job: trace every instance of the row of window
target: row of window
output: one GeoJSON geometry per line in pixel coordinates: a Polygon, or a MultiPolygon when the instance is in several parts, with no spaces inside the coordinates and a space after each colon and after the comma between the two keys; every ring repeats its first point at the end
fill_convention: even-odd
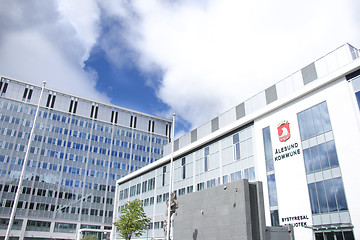
{"type": "MultiPolygon", "coordinates": [[[[47,108],[54,108],[55,103],[56,99],[56,92],[54,92],[50,91],[47,98],[46,105],[47,108]]],[[[24,89],[22,100],[27,102],[31,99],[33,91],[33,86],[28,87],[30,86],[26,85],[24,89]]],[[[70,100],[68,113],[69,112],[70,113],[76,114],[76,112],[78,104],[78,99],[72,97],[70,100]]],[[[98,111],[99,107],[98,104],[93,103],[91,107],[90,118],[92,118],[97,119],[98,115],[98,111]]],[[[117,124],[118,114],[118,110],[113,108],[111,113],[110,122],[113,123],[117,124]]],[[[136,114],[130,113],[130,119],[129,126],[132,128],[136,128],[137,118],[136,114]]],[[[2,94],[6,93],[8,82],[5,82],[3,86],[3,81],[0,82],[1,94],[2,94]]],[[[150,132],[154,132],[154,128],[155,122],[150,117],[149,122],[149,127],[148,131],[150,132]]],[[[168,131],[168,127],[166,124],[166,131],[168,131]]]]}
{"type": "Polygon", "coordinates": [[[338,167],[339,165],[334,141],[329,141],[303,150],[305,166],[307,174],[331,168],[338,167]]]}
{"type": "Polygon", "coordinates": [[[144,193],[151,190],[155,189],[155,178],[151,178],[151,179],[144,181],[141,183],[139,183],[130,187],[120,191],[119,199],[121,200],[123,199],[127,199],[129,195],[131,197],[133,196],[141,194],[139,193],[144,193]]]}
{"type": "MultiPolygon", "coordinates": [[[[89,146],[86,144],[73,142],[71,141],[66,141],[60,138],[47,137],[43,137],[40,135],[35,134],[34,139],[34,141],[41,142],[42,142],[55,145],[60,146],[82,150],[86,151],[89,150],[89,146]]],[[[159,154],[163,154],[163,150],[158,148],[151,147],[133,143],[132,145],[130,142],[122,141],[121,142],[121,147],[128,148],[132,148],[141,151],[154,153],[159,154]]],[[[90,146],[90,151],[96,153],[104,154],[105,155],[109,155],[111,151],[107,148],[103,148],[94,146],[90,146]]],[[[119,151],[112,150],[111,153],[112,156],[116,156],[122,157],[122,151],[117,152],[119,151]]],[[[15,132],[15,136],[16,134],[16,130],[10,130],[10,135],[12,133],[11,132],[15,132]]]]}
{"type": "MultiPolygon", "coordinates": [[[[38,116],[43,118],[65,123],[70,123],[73,125],[82,127],[87,128],[92,128],[95,130],[108,133],[112,133],[113,128],[109,125],[104,125],[97,123],[93,123],[89,121],[84,120],[66,116],[56,113],[45,111],[39,110],[38,116]]],[[[5,109],[11,110],[17,112],[24,112],[25,114],[34,115],[35,113],[35,109],[24,106],[24,107],[13,103],[5,102],[0,103],[0,108],[5,109]]],[[[5,115],[0,117],[0,121],[5,122],[30,126],[31,121],[11,116],[5,115]]],[[[130,131],[120,130],[122,129],[116,129],[116,134],[122,136],[132,137],[133,134],[136,139],[140,139],[146,141],[151,141],[151,136],[143,135],[138,133],[131,133],[130,131]]],[[[168,143],[168,139],[152,138],[153,143],[155,141],[160,144],[161,143],[165,144],[168,143]]],[[[42,126],[43,128],[45,124],[41,123],[37,123],[37,127],[42,126]]],[[[156,123],[151,119],[152,125],[156,123]]],[[[168,124],[166,124],[166,130],[168,130],[168,124]]],[[[47,125],[46,128],[49,129],[50,125],[47,125]]]]}
{"type": "MultiPolygon", "coordinates": [[[[59,192],[54,190],[37,188],[23,187],[22,190],[22,194],[28,195],[48,197],[53,198],[65,199],[69,199],[76,200],[74,199],[79,199],[83,196],[81,194],[71,193],[72,192],[59,191],[59,192]]],[[[5,184],[6,185],[0,184],[0,191],[7,192],[14,192],[17,190],[17,186],[5,184]]],[[[105,198],[104,197],[90,196],[90,199],[88,196],[86,201],[90,203],[93,199],[93,202],[101,203],[99,202],[105,203],[105,198]]],[[[98,184],[94,184],[93,189],[101,191],[106,191],[107,189],[106,185],[98,184]]],[[[108,186],[108,191],[110,192],[114,192],[115,190],[115,186],[108,186]]],[[[112,198],[106,198],[106,203],[108,203],[112,204],[112,198]]]]}
{"type": "MultiPolygon", "coordinates": [[[[107,173],[105,172],[92,170],[90,169],[86,171],[82,168],[78,168],[65,165],[63,167],[59,164],[52,163],[33,160],[29,159],[27,163],[27,166],[35,168],[36,166],[41,169],[57,171],[62,171],[66,173],[71,173],[79,175],[83,175],[102,178],[107,178],[107,173]]],[[[0,162],[11,163],[11,164],[22,165],[25,159],[13,157],[10,160],[10,157],[4,155],[0,155],[0,162]]],[[[105,161],[97,159],[89,158],[89,163],[99,166],[103,166],[107,167],[110,161],[105,161]]],[[[116,168],[120,169],[121,164],[123,170],[129,169],[129,166],[126,164],[122,164],[114,162],[110,162],[110,167],[116,168]]],[[[121,176],[117,174],[109,173],[109,178],[111,179],[120,178],[121,176]]],[[[82,162],[82,156],[77,156],[76,161],[82,162]]],[[[86,157],[84,161],[86,164],[86,157]]]]}
{"type": "Polygon", "coordinates": [[[339,178],[335,178],[308,184],[309,193],[311,204],[312,213],[314,214],[335,212],[339,211],[348,210],[345,194],[341,177],[337,177],[339,178]]]}
{"type": "MultiPolygon", "coordinates": [[[[128,188],[120,191],[119,200],[128,199],[126,198],[131,197],[147,191],[153,190],[155,187],[155,177],[146,181],[141,184],[134,185],[130,187],[130,191],[128,188]]],[[[246,179],[253,180],[255,179],[255,169],[253,166],[242,171],[238,171],[230,174],[230,182],[229,179],[229,175],[223,175],[223,182],[224,184],[246,178],[246,179]]],[[[205,182],[201,182],[197,184],[197,191],[201,191],[201,190],[205,189],[205,183],[207,188],[211,188],[220,185],[220,178],[216,179],[211,179],[205,182]]],[[[193,185],[189,185],[191,186],[184,187],[174,191],[175,195],[179,194],[179,196],[183,195],[187,193],[193,193],[193,185]]],[[[157,196],[157,203],[164,201],[168,198],[168,192],[165,194],[161,194],[157,196]],[[167,198],[165,199],[166,195],[167,198]]],[[[164,170],[163,175],[163,184],[164,182],[166,170],[166,166],[164,166],[163,169],[164,170]]],[[[185,166],[185,158],[183,158],[182,161],[183,166],[185,166]]]]}
{"type": "MultiPolygon", "coordinates": [[[[341,176],[320,181],[309,183],[308,181],[308,189],[311,206],[312,214],[325,214],[348,210],[342,179],[341,176]]],[[[320,135],[326,132],[332,133],[332,129],[326,102],[322,102],[297,114],[302,141],[318,136],[321,139],[320,135]]],[[[303,150],[303,155],[306,172],[307,175],[315,172],[319,172],[339,166],[335,144],[333,140],[331,141],[323,142],[311,141],[317,144],[303,150]]],[[[314,225],[318,225],[323,223],[314,220],[314,225]]]]}
{"type": "MultiPolygon", "coordinates": [[[[29,220],[27,222],[27,229],[31,229],[33,231],[44,231],[48,229],[50,232],[50,227],[51,223],[49,222],[29,220]]],[[[54,232],[75,233],[76,231],[77,224],[70,223],[56,222],[55,223],[54,228],[54,232]]],[[[21,230],[23,222],[23,220],[14,220],[12,230],[21,230]]],[[[9,223],[9,219],[0,219],[0,229],[7,229],[7,227],[9,223]]],[[[100,229],[100,226],[81,224],[80,229],[100,229]]],[[[109,228],[110,229],[112,228],[110,227],[106,227],[105,225],[105,229],[109,228]]]]}
{"type": "MultiPolygon", "coordinates": [[[[81,211],[79,207],[61,206],[56,207],[55,205],[51,204],[35,202],[30,202],[30,203],[23,201],[19,201],[17,207],[19,209],[27,209],[31,210],[57,212],[76,214],[86,215],[103,217],[102,216],[108,217],[112,217],[113,215],[113,211],[108,210],[104,210],[89,208],[82,208],[81,211]]],[[[10,200],[5,200],[4,208],[5,207],[11,208],[13,207],[14,201],[10,200]]]]}

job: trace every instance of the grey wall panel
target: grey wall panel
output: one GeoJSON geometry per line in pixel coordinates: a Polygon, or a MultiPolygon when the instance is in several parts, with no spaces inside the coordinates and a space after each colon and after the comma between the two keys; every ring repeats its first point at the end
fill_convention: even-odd
{"type": "Polygon", "coordinates": [[[245,107],[244,103],[242,103],[236,106],[236,118],[237,120],[245,116],[245,107]]]}
{"type": "Polygon", "coordinates": [[[218,117],[214,118],[212,121],[211,119],[211,124],[212,132],[214,132],[219,129],[219,118],[218,117]]]}
{"type": "Polygon", "coordinates": [[[303,79],[304,85],[305,85],[317,79],[318,78],[316,70],[315,65],[316,64],[312,63],[307,66],[301,69],[301,71],[303,79]]]}
{"type": "Polygon", "coordinates": [[[276,86],[274,85],[272,85],[272,86],[266,89],[265,92],[266,100],[266,104],[269,104],[277,100],[278,99],[277,96],[276,86]]]}
{"type": "Polygon", "coordinates": [[[197,129],[193,129],[195,130],[191,131],[191,143],[195,142],[197,139],[197,129]]]}
{"type": "Polygon", "coordinates": [[[179,148],[179,139],[178,139],[174,141],[174,151],[177,151],[179,148]]]}

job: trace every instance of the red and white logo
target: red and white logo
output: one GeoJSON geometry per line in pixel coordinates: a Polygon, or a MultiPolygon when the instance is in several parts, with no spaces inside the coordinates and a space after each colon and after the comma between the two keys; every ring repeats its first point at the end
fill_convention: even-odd
{"type": "Polygon", "coordinates": [[[278,133],[279,141],[283,142],[287,141],[290,137],[290,131],[289,122],[287,121],[284,121],[280,122],[277,128],[278,129],[278,133]]]}

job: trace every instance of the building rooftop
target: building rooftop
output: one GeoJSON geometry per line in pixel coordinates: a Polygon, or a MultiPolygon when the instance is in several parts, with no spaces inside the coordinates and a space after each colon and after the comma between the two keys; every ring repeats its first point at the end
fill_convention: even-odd
{"type": "MultiPolygon", "coordinates": [[[[360,68],[360,53],[358,49],[347,43],[338,48],[283,79],[272,85],[264,90],[204,124],[182,136],[174,141],[174,158],[178,157],[187,152],[195,149],[211,141],[215,135],[217,137],[223,136],[238,128],[252,122],[256,118],[280,107],[295,99],[299,98],[320,87],[328,83],[348,74],[356,68],[360,68]]],[[[171,153],[172,143],[168,143],[164,148],[164,157],[156,162],[122,178],[117,181],[118,184],[129,180],[137,176],[169,162],[171,157],[171,153]]]]}

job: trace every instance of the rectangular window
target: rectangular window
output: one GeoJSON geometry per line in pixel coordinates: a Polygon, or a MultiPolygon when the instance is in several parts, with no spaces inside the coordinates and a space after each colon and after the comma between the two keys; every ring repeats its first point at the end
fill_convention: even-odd
{"type": "Polygon", "coordinates": [[[204,189],[204,182],[200,182],[202,183],[198,183],[197,186],[197,191],[200,191],[204,189]]]}
{"type": "Polygon", "coordinates": [[[152,178],[148,180],[148,189],[149,191],[154,189],[155,187],[155,178],[152,178]]]}
{"type": "Polygon", "coordinates": [[[275,174],[271,174],[267,176],[268,187],[269,195],[269,202],[271,207],[273,206],[277,206],[278,204],[277,200],[276,185],[275,178],[275,174]]]}
{"type": "Polygon", "coordinates": [[[27,86],[24,90],[23,97],[22,96],[23,100],[27,97],[28,90],[28,87],[27,86]]]}
{"type": "Polygon", "coordinates": [[[186,159],[185,158],[186,157],[182,158],[182,179],[185,179],[186,177],[186,159]]]}
{"type": "Polygon", "coordinates": [[[165,186],[165,180],[166,170],[166,166],[163,167],[162,181],[162,186],[165,186]]]}
{"type": "Polygon", "coordinates": [[[147,190],[147,181],[143,181],[145,182],[142,182],[142,193],[145,193],[147,190]]]}
{"type": "Polygon", "coordinates": [[[330,179],[309,184],[308,183],[309,197],[310,195],[312,213],[314,214],[334,212],[348,210],[347,203],[345,198],[345,194],[341,177],[337,177],[339,178],[330,179]]]}
{"type": "Polygon", "coordinates": [[[204,170],[206,173],[209,169],[208,162],[209,148],[210,147],[206,147],[204,150],[204,156],[205,154],[204,159],[204,170]]]}

